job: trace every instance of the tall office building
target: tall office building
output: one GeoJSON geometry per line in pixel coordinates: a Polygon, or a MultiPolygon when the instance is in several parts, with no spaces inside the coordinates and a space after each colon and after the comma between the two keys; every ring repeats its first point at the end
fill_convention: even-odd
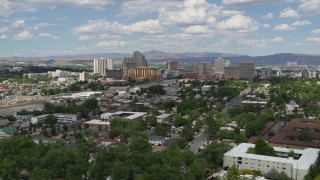
{"type": "Polygon", "coordinates": [[[224,67],[226,66],[226,62],[223,58],[219,57],[216,59],[215,60],[215,74],[223,74],[224,72],[224,67]]]}
{"type": "Polygon", "coordinates": [[[144,55],[140,52],[139,51],[135,51],[133,55],[133,61],[136,63],[136,67],[148,67],[148,66],[147,59],[146,61],[145,55],[144,55]]]}
{"type": "Polygon", "coordinates": [[[226,79],[239,79],[239,67],[235,66],[226,66],[224,69],[224,75],[226,79]]]}
{"type": "Polygon", "coordinates": [[[178,71],[178,62],[176,61],[167,61],[166,64],[167,67],[165,68],[169,71],[178,71]]]}
{"type": "Polygon", "coordinates": [[[136,50],[133,54],[133,57],[125,57],[123,63],[122,62],[122,66],[124,73],[124,75],[127,75],[127,71],[131,69],[134,69],[140,67],[148,67],[147,59],[145,57],[141,52],[137,51],[136,50]]]}
{"type": "Polygon", "coordinates": [[[254,71],[255,65],[256,64],[249,62],[242,62],[240,63],[239,64],[239,79],[250,79],[254,78],[255,74],[255,69],[254,71]]]}
{"type": "Polygon", "coordinates": [[[193,72],[199,73],[198,74],[198,78],[201,79],[208,79],[208,78],[212,73],[211,65],[208,63],[198,63],[194,65],[193,68],[193,72]]]}
{"type": "Polygon", "coordinates": [[[111,59],[107,59],[101,58],[99,59],[94,59],[94,73],[96,74],[105,75],[106,69],[112,70],[113,68],[113,60],[111,59]]]}

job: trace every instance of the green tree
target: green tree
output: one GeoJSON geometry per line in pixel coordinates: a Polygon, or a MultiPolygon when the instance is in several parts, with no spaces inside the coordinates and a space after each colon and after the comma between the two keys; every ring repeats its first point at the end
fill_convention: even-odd
{"type": "Polygon", "coordinates": [[[227,171],[226,178],[228,180],[238,180],[242,179],[240,177],[241,173],[240,170],[236,167],[237,166],[233,164],[227,171]]]}
{"type": "Polygon", "coordinates": [[[305,128],[301,130],[298,138],[300,141],[311,141],[312,140],[311,131],[309,128],[305,128]]]}
{"type": "Polygon", "coordinates": [[[255,153],[260,155],[275,156],[276,154],[274,148],[266,143],[260,136],[256,142],[255,148],[253,149],[255,149],[255,153]]]}
{"type": "Polygon", "coordinates": [[[279,175],[279,173],[276,169],[272,168],[270,171],[265,174],[265,178],[272,180],[276,180],[278,175],[279,175]]]}
{"type": "Polygon", "coordinates": [[[291,178],[283,171],[277,175],[277,180],[291,180],[291,178]]]}

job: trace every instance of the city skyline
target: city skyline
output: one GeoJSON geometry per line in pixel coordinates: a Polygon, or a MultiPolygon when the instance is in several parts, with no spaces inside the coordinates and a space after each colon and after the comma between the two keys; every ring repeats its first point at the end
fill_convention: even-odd
{"type": "Polygon", "coordinates": [[[1,4],[0,9],[0,57],[13,56],[39,56],[123,52],[127,53],[137,50],[144,52],[154,50],[169,52],[216,52],[251,55],[265,55],[279,53],[289,53],[318,54],[320,41],[319,16],[320,0],[307,0],[303,1],[295,0],[262,0],[258,2],[253,0],[223,0],[219,1],[207,0],[156,0],[133,0],[129,1],[101,0],[84,1],[66,0],[57,1],[49,0],[26,0],[16,1],[0,0],[1,4]]]}

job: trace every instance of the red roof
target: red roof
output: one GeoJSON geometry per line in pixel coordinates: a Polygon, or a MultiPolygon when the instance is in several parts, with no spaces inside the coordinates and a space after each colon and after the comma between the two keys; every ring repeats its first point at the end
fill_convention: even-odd
{"type": "Polygon", "coordinates": [[[267,141],[269,141],[269,143],[282,144],[300,146],[318,148],[320,148],[320,124],[318,124],[316,120],[304,119],[295,119],[291,121],[286,125],[286,126],[279,130],[279,133],[278,133],[267,141]],[[305,128],[307,128],[311,129],[311,135],[313,139],[312,141],[307,141],[291,140],[287,137],[298,137],[300,133],[300,130],[305,128]]]}

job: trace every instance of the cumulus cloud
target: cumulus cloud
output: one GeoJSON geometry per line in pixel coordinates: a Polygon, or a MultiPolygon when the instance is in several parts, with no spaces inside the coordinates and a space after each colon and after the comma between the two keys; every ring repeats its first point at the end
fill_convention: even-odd
{"type": "Polygon", "coordinates": [[[75,7],[85,7],[92,8],[98,10],[100,10],[104,8],[108,4],[116,2],[116,0],[0,0],[0,16],[8,16],[15,13],[20,12],[36,12],[40,7],[44,7],[51,8],[56,6],[65,5],[75,7]]]}
{"type": "Polygon", "coordinates": [[[11,27],[16,28],[23,28],[27,25],[26,24],[24,19],[21,19],[17,20],[13,22],[12,21],[11,27]]]}
{"type": "Polygon", "coordinates": [[[0,40],[3,40],[8,38],[8,36],[4,35],[0,35],[0,40]]]}
{"type": "Polygon", "coordinates": [[[0,33],[8,32],[9,30],[9,28],[7,27],[0,27],[0,33]]]}
{"type": "Polygon", "coordinates": [[[126,45],[128,43],[125,41],[119,41],[113,40],[111,41],[102,41],[97,44],[99,47],[107,48],[114,47],[122,47],[126,45]]]}
{"type": "Polygon", "coordinates": [[[121,15],[130,16],[130,17],[135,16],[140,14],[156,12],[157,11],[161,8],[173,8],[177,6],[182,2],[178,0],[135,0],[133,1],[126,1],[122,4],[121,9],[121,15]]]}
{"type": "Polygon", "coordinates": [[[320,14],[320,10],[319,12],[320,6],[320,1],[318,0],[305,0],[301,1],[302,3],[299,7],[299,9],[303,11],[305,13],[315,15],[320,14]]]}
{"type": "Polygon", "coordinates": [[[275,26],[273,30],[282,31],[294,30],[295,28],[290,26],[287,24],[279,24],[275,26]]]}
{"type": "Polygon", "coordinates": [[[196,34],[208,34],[213,33],[213,30],[210,29],[209,26],[195,25],[196,26],[191,26],[187,27],[184,31],[185,33],[196,34]]]}
{"type": "Polygon", "coordinates": [[[263,24],[262,27],[266,29],[271,28],[271,25],[269,24],[263,24]]]}
{"type": "Polygon", "coordinates": [[[163,32],[163,28],[160,24],[158,20],[153,20],[153,19],[142,21],[136,22],[128,25],[117,23],[119,22],[110,22],[104,19],[100,19],[96,20],[91,20],[87,23],[79,26],[73,29],[73,33],[77,35],[78,35],[80,40],[86,40],[94,38],[97,35],[101,34],[122,35],[136,33],[154,34],[158,34],[163,32]]]}
{"type": "MultiPolygon", "coordinates": [[[[163,7],[159,9],[159,20],[162,24],[167,25],[185,26],[194,25],[204,25],[208,24],[212,25],[216,23],[216,20],[217,16],[221,14],[222,7],[220,7],[215,4],[208,3],[206,0],[187,0],[180,4],[175,7],[167,8],[169,7],[163,7]]],[[[232,14],[234,13],[233,11],[232,14]]]]}
{"type": "Polygon", "coordinates": [[[243,32],[250,32],[258,30],[259,26],[259,24],[254,20],[250,17],[242,15],[236,15],[219,23],[218,22],[217,29],[224,30],[229,30],[243,32]]]}
{"type": "Polygon", "coordinates": [[[258,4],[271,3],[275,3],[288,2],[292,0],[222,0],[222,4],[227,5],[251,5],[258,4]]]}
{"type": "Polygon", "coordinates": [[[313,22],[306,20],[302,20],[304,21],[296,21],[291,24],[291,26],[305,26],[313,24],[311,23],[313,22]]]}
{"type": "Polygon", "coordinates": [[[269,13],[265,15],[261,18],[266,19],[270,19],[274,18],[274,14],[273,13],[269,13]]]}
{"type": "Polygon", "coordinates": [[[313,43],[320,44],[320,29],[315,29],[317,30],[313,30],[311,33],[311,36],[308,37],[307,40],[308,41],[313,43]]]}
{"type": "Polygon", "coordinates": [[[284,9],[283,9],[280,14],[280,18],[299,18],[300,16],[300,15],[297,11],[293,10],[289,7],[284,9]]]}
{"type": "Polygon", "coordinates": [[[24,30],[18,34],[15,34],[13,37],[13,39],[18,40],[27,40],[32,39],[33,36],[31,32],[27,30],[24,30]]]}

